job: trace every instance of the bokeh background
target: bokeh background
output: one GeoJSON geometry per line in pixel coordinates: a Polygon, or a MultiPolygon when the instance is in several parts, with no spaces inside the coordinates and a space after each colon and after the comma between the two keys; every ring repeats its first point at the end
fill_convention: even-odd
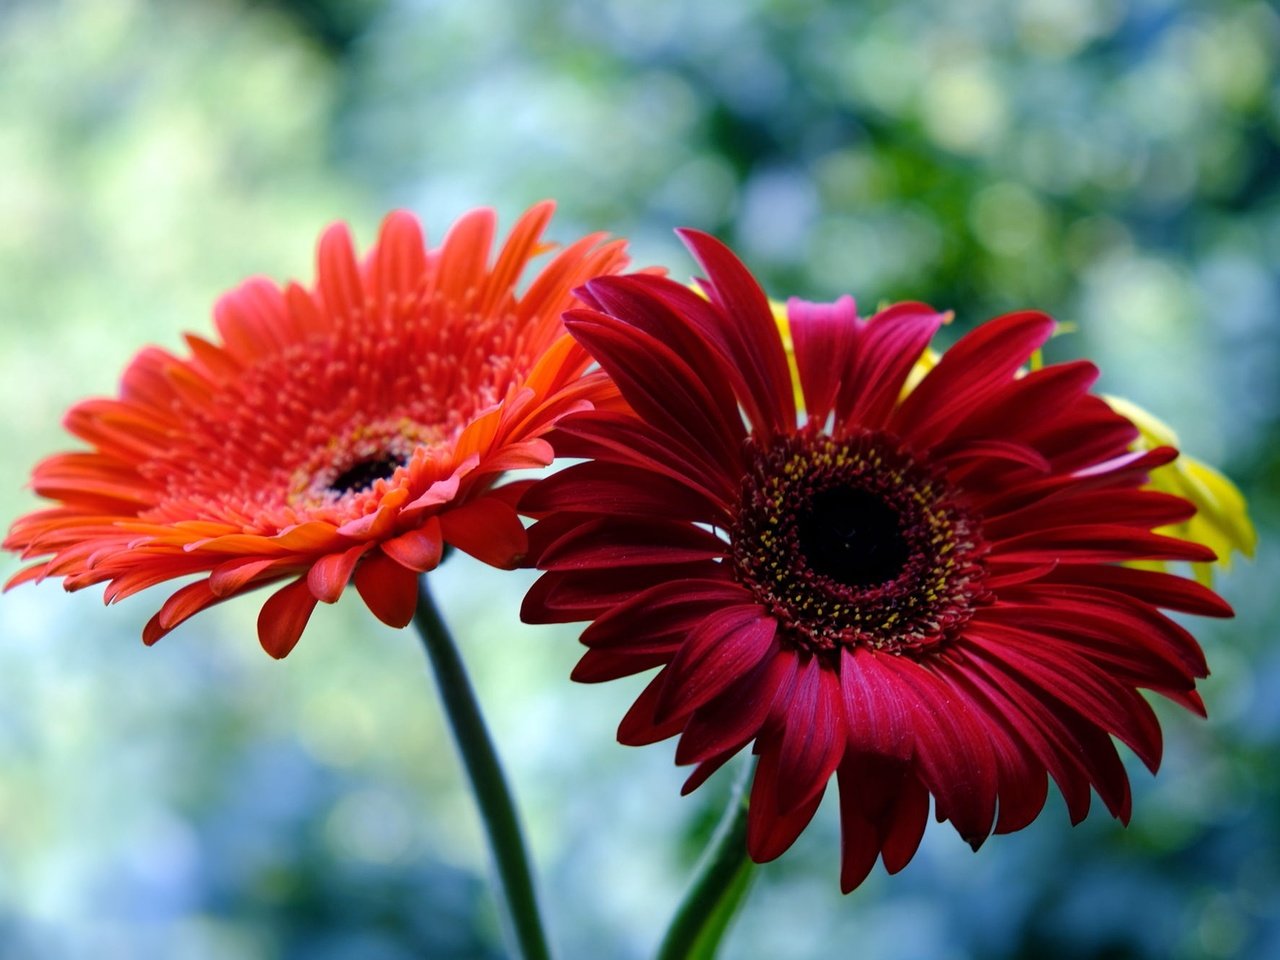
{"type": "MultiPolygon", "coordinates": [[[[1204,686],[1209,722],[1163,707],[1168,754],[1158,779],[1134,765],[1136,816],[1127,830],[1098,815],[1072,830],[1056,793],[1035,825],[973,853],[946,827],[932,826],[914,863],[893,879],[878,870],[852,897],[839,896],[836,810],[829,802],[793,850],[764,870],[725,946],[725,958],[1206,960],[1280,957],[1280,606],[1274,533],[1280,511],[1280,17],[1254,0],[875,0],[863,3],[808,0],[470,0],[273,0],[0,0],[0,512],[6,521],[36,505],[23,483],[36,458],[66,447],[59,416],[77,398],[112,392],[127,359],[145,342],[179,348],[181,330],[209,331],[213,299],[251,273],[311,280],[314,238],[328,221],[347,218],[367,245],[384,211],[402,205],[422,214],[435,238],[464,209],[494,204],[506,223],[535,199],[558,198],[557,238],[599,228],[632,237],[637,259],[692,270],[669,231],[679,224],[711,229],[735,246],[778,296],[923,299],[957,311],[957,329],[1011,307],[1043,307],[1079,329],[1052,349],[1101,362],[1106,390],[1133,398],[1178,427],[1186,450],[1224,467],[1248,494],[1263,536],[1259,556],[1219,579],[1239,619],[1199,625],[1214,673],[1204,686]]],[[[0,597],[0,957],[213,960],[495,958],[504,955],[483,842],[414,636],[382,628],[354,601],[317,611],[303,644],[282,664],[257,648],[252,598],[204,613],[149,651],[137,639],[160,593],[103,609],[97,590],[71,596],[49,583],[0,597]]],[[[527,817],[553,933],[567,957],[640,958],[653,948],[728,789],[722,778],[682,800],[670,745],[622,749],[612,731],[640,684],[571,685],[576,631],[517,624],[526,576],[494,573],[458,556],[432,579],[462,643],[527,817]]]]}

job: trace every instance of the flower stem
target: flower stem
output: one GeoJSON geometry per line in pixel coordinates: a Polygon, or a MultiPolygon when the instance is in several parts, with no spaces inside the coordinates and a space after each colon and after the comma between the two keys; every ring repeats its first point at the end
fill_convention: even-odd
{"type": "Polygon", "coordinates": [[[754,763],[745,763],[732,791],[727,807],[697,867],[694,879],[676,912],[656,954],[656,960],[712,960],[729,925],[745,898],[753,873],[753,864],[746,852],[747,812],[746,788],[754,763]]]}
{"type": "Polygon", "coordinates": [[[420,579],[415,617],[439,690],[451,731],[469,778],[495,861],[499,884],[509,915],[511,930],[523,960],[550,960],[551,955],[544,932],[529,861],[514,801],[464,666],[456,646],[431,597],[425,576],[420,579]]]}

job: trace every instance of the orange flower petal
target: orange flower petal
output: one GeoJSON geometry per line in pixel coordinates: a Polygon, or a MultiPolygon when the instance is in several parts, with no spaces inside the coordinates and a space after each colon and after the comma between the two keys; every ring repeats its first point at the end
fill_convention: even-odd
{"type": "Polygon", "coordinates": [[[350,579],[358,561],[369,549],[371,545],[366,543],[355,546],[341,553],[330,554],[319,559],[312,566],[306,578],[308,586],[315,597],[324,603],[333,603],[338,600],[350,579]]]}
{"type": "Polygon", "coordinates": [[[300,578],[280,589],[265,602],[258,616],[258,632],[261,645],[268,654],[277,659],[283,659],[296,645],[318,601],[311,591],[305,578],[300,578]]]}
{"type": "Polygon", "coordinates": [[[529,549],[527,536],[516,512],[510,505],[496,498],[486,497],[441,515],[441,526],[446,541],[479,560],[502,569],[514,569],[529,549]]]}
{"type": "Polygon", "coordinates": [[[198,612],[219,601],[218,597],[211,592],[207,579],[186,585],[168,598],[157,613],[151,618],[144,628],[143,640],[146,645],[152,645],[181,623],[198,612]]]}
{"type": "Polygon", "coordinates": [[[416,608],[418,593],[417,575],[384,554],[376,554],[356,568],[355,584],[360,595],[370,610],[378,619],[392,627],[401,628],[411,623],[416,608]]]}
{"type": "Polygon", "coordinates": [[[440,519],[434,516],[429,518],[425,525],[383,543],[382,550],[399,564],[415,572],[422,573],[434,569],[440,562],[443,551],[443,544],[440,519]]]}

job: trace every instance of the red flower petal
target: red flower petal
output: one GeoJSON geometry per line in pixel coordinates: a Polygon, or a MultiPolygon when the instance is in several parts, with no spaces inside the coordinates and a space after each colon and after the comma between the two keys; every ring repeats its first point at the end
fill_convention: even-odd
{"type": "Polygon", "coordinates": [[[889,422],[889,429],[922,449],[937,443],[978,404],[984,402],[1009,381],[1034,350],[1048,339],[1054,328],[1054,321],[1042,313],[1027,312],[1007,315],[987,323],[971,332],[945,353],[937,365],[905,399],[889,422]]]}
{"type": "Polygon", "coordinates": [[[600,683],[643,672],[668,663],[680,644],[681,639],[670,639],[621,649],[590,649],[582,656],[570,674],[570,679],[583,683],[600,683]]]}
{"type": "Polygon", "coordinates": [[[383,308],[388,310],[410,302],[421,290],[427,270],[424,235],[418,219],[404,211],[394,211],[385,218],[381,227],[376,252],[373,259],[373,288],[378,291],[383,308]]]}
{"type": "Polygon", "coordinates": [[[1202,616],[1221,617],[1233,617],[1233,609],[1213,591],[1192,580],[1161,572],[1099,564],[1072,564],[1058,567],[1043,577],[1047,582],[1078,585],[1103,589],[1113,594],[1134,598],[1149,605],[1202,616]]]}
{"type": "Polygon", "coordinates": [[[520,503],[520,510],[532,515],[554,512],[596,512],[616,516],[658,517],[674,520],[697,520],[724,524],[732,519],[721,505],[680,481],[667,475],[632,466],[591,461],[570,466],[536,485],[520,503]]]}
{"type": "Polygon", "coordinates": [[[659,722],[677,715],[683,716],[712,699],[726,687],[753,669],[770,650],[777,624],[755,605],[728,606],[709,615],[691,631],[665,671],[667,678],[656,706],[655,717],[659,722]]]}
{"type": "Polygon", "coordinates": [[[462,216],[447,232],[438,254],[439,267],[435,275],[437,279],[437,292],[447,303],[466,304],[476,295],[475,279],[485,273],[497,219],[492,210],[483,208],[470,211],[462,216]]]}
{"type": "Polygon", "coordinates": [[[412,621],[418,600],[418,577],[415,572],[401,565],[385,554],[375,553],[356,568],[354,581],[360,595],[374,616],[388,625],[397,628],[405,627],[412,621]]]}
{"type": "Polygon", "coordinates": [[[1102,671],[1090,669],[1087,663],[1064,648],[1049,649],[1031,642],[1019,631],[1004,631],[997,636],[994,625],[987,624],[982,629],[982,634],[970,636],[970,642],[1019,673],[1047,696],[1076,711],[1098,727],[1116,736],[1126,743],[1153,772],[1158,768],[1161,752],[1161,737],[1157,720],[1146,701],[1131,688],[1122,685],[1102,671]]]}
{"type": "Polygon", "coordinates": [[[903,688],[897,674],[882,665],[883,656],[865,649],[846,650],[840,652],[839,676],[846,715],[848,744],[851,751],[905,759],[911,755],[914,744],[914,733],[910,707],[911,699],[909,691],[903,688]]]}
{"type": "Polygon", "coordinates": [[[1195,506],[1183,498],[1148,490],[1134,489],[1077,493],[1064,491],[1063,495],[1049,497],[1015,511],[987,519],[984,525],[984,534],[992,540],[1026,534],[1032,531],[1081,526],[1085,523],[1096,524],[1113,524],[1140,528],[1145,532],[1153,528],[1185,521],[1195,514],[1195,506]]]}
{"type": "Polygon", "coordinates": [[[342,317],[346,322],[358,324],[363,315],[366,299],[349,230],[345,224],[335,224],[327,229],[321,237],[317,258],[317,275],[319,279],[319,291],[323,299],[326,310],[330,315],[342,317]]]}
{"type": "Polygon", "coordinates": [[[737,585],[715,581],[682,581],[678,584],[663,583],[634,595],[630,600],[613,608],[584,631],[581,641],[590,648],[572,672],[571,678],[581,682],[597,682],[637,673],[668,662],[680,647],[687,633],[728,601],[747,599],[747,595],[737,585]]]}
{"type": "Polygon", "coordinates": [[[1019,730],[1034,732],[1041,739],[1037,752],[1062,790],[1072,823],[1082,821],[1089,809],[1089,785],[1093,786],[1113,816],[1127,823],[1131,809],[1131,793],[1126,772],[1108,734],[1089,722],[1073,709],[1044,694],[1032,681],[977,646],[966,646],[966,653],[992,682],[987,691],[994,696],[1006,696],[1027,719],[1028,725],[1019,730]]]}
{"type": "Polygon", "coordinates": [[[1098,367],[1087,361],[1075,361],[1041,368],[1011,381],[957,424],[951,432],[952,440],[965,440],[1018,437],[1043,426],[1061,412],[1070,411],[1085,395],[1099,375],[1098,367]]]}
{"type": "Polygon", "coordinates": [[[656,435],[634,416],[600,412],[590,417],[577,417],[558,425],[557,450],[561,457],[598,457],[610,463],[633,465],[677,481],[727,509],[738,500],[739,491],[726,474],[706,459],[705,453],[686,446],[678,438],[656,435]]]}
{"type": "Polygon", "coordinates": [[[706,394],[718,420],[731,432],[741,433],[738,406],[732,385],[736,369],[726,366],[721,355],[703,337],[697,325],[688,325],[683,314],[692,308],[703,314],[714,309],[709,302],[698,297],[687,287],[665,278],[647,275],[625,275],[599,278],[588,283],[587,292],[598,315],[617,318],[628,326],[651,336],[688,366],[694,380],[706,394]]]}
{"type": "Polygon", "coordinates": [[[950,657],[941,658],[937,666],[940,674],[947,682],[964,691],[980,711],[1007,721],[999,724],[993,723],[988,726],[997,772],[997,817],[993,832],[1006,833],[1019,830],[1031,823],[1041,812],[1047,799],[1048,785],[1047,768],[1029,742],[1016,710],[1009,714],[985,694],[983,687],[974,681],[971,670],[954,651],[950,657]]]}
{"type": "Polygon", "coordinates": [[[944,320],[944,315],[921,303],[909,302],[892,305],[872,316],[858,336],[853,365],[843,376],[838,393],[836,419],[842,433],[858,427],[877,428],[883,426],[898,401],[908,376],[944,320]]]}
{"type": "Polygon", "coordinates": [[[976,849],[990,833],[993,825],[997,787],[996,767],[987,727],[990,721],[969,699],[939,679],[935,673],[923,666],[901,657],[887,657],[882,662],[916,697],[910,708],[915,741],[915,752],[922,780],[936,798],[936,811],[939,819],[950,819],[963,838],[976,849]]]}
{"type": "Polygon", "coordinates": [[[953,466],[950,476],[952,483],[982,485],[989,473],[998,471],[1002,473],[1011,465],[1026,466],[1038,473],[1048,473],[1052,468],[1050,461],[1036,449],[1024,443],[1001,440],[957,440],[953,438],[934,450],[934,462],[953,466]]]}
{"type": "Polygon", "coordinates": [[[680,792],[682,796],[689,794],[708,779],[726,763],[736,755],[745,744],[742,744],[713,756],[698,764],[683,784],[680,792]]]}
{"type": "Polygon", "coordinates": [[[383,542],[381,546],[382,551],[402,566],[417,573],[423,573],[435,569],[440,563],[443,552],[443,538],[440,520],[434,516],[429,518],[425,525],[383,542]]]}
{"type": "Polygon", "coordinates": [[[299,578],[277,591],[266,601],[260,611],[258,619],[258,633],[261,646],[268,654],[277,659],[282,659],[290,653],[298,641],[318,601],[309,587],[306,578],[299,578]]]}
{"type": "Polygon", "coordinates": [[[555,570],[593,569],[697,563],[724,555],[726,544],[713,533],[687,523],[621,516],[612,516],[580,524],[539,552],[537,562],[540,569],[555,570]]]}
{"type": "Polygon", "coordinates": [[[723,754],[728,757],[756,737],[773,708],[788,701],[799,663],[796,653],[779,645],[775,652],[762,658],[754,669],[725,689],[721,694],[693,712],[683,732],[676,751],[677,764],[703,763],[723,754]]]}
{"type": "Polygon", "coordinates": [[[816,658],[811,658],[798,671],[786,705],[778,757],[778,812],[785,815],[805,805],[822,792],[845,752],[844,713],[839,678],[831,671],[819,665],[816,658]]]}
{"type": "Polygon", "coordinates": [[[762,748],[750,795],[748,814],[747,849],[752,861],[763,863],[775,859],[787,850],[811,820],[821,801],[824,790],[820,789],[814,797],[790,812],[782,813],[778,808],[780,750],[770,744],[762,748]]]}
{"type": "Polygon", "coordinates": [[[708,615],[721,607],[744,604],[751,595],[739,585],[728,581],[683,579],[678,581],[665,581],[635,594],[595,620],[582,634],[581,642],[590,647],[629,647],[650,644],[659,639],[664,641],[671,637],[683,637],[708,615]]]}
{"type": "Polygon", "coordinates": [[[787,313],[808,421],[823,425],[834,407],[842,376],[851,364],[859,332],[856,306],[852,296],[845,296],[830,304],[817,304],[795,298],[787,300],[787,313]]]}
{"type": "Polygon", "coordinates": [[[152,645],[185,620],[222,599],[211,591],[208,580],[202,580],[184,586],[168,598],[157,613],[144,625],[143,640],[146,645],[152,645]]]}
{"type": "Polygon", "coordinates": [[[317,560],[312,566],[305,579],[313,595],[319,600],[326,603],[333,603],[338,600],[349,581],[358,561],[369,550],[370,544],[360,544],[341,553],[330,554],[317,560]]]}
{"type": "MultiPolygon", "coordinates": [[[[544,574],[530,589],[522,605],[521,618],[527,623],[560,623],[590,619],[629,599],[639,592],[670,579],[672,570],[663,566],[602,571],[555,571],[544,574]]],[[[722,565],[712,562],[682,566],[680,571],[692,579],[724,577],[722,565]]]]}
{"type": "Polygon", "coordinates": [[[209,578],[209,587],[214,594],[220,597],[229,597],[262,579],[267,579],[284,572],[293,564],[291,558],[262,559],[254,558],[238,558],[219,565],[213,569],[209,578]]]}
{"type": "Polygon", "coordinates": [[[575,339],[586,347],[613,379],[629,404],[648,421],[657,425],[667,434],[677,437],[691,449],[706,451],[711,463],[737,458],[743,430],[736,410],[722,410],[705,384],[675,351],[653,336],[603,314],[579,310],[568,312],[565,325],[575,339]],[[641,352],[633,352],[633,340],[639,344],[641,352]]]}
{"type": "Polygon", "coordinates": [[[658,673],[637,698],[620,723],[617,732],[617,740],[624,745],[639,746],[656,742],[675,735],[681,730],[687,715],[683,713],[661,720],[656,716],[656,710],[661,693],[668,679],[668,671],[664,669],[658,673]]]}
{"type": "Polygon", "coordinates": [[[1081,523],[1074,526],[1032,531],[998,541],[992,545],[992,555],[1007,561],[1036,562],[1055,560],[1077,562],[1100,562],[1142,559],[1210,562],[1216,559],[1215,551],[1201,544],[1161,535],[1115,523],[1081,523]]]}
{"type": "Polygon", "coordinates": [[[1155,658],[1142,680],[1157,682],[1171,669],[1176,671],[1174,686],[1187,687],[1194,685],[1194,678],[1208,676],[1208,670],[1202,650],[1184,627],[1145,604],[1124,595],[1078,587],[1039,583],[1024,589],[1011,589],[1001,602],[985,609],[975,616],[974,623],[1031,628],[1039,635],[1081,642],[1081,652],[1089,652],[1097,645],[1107,646],[1120,645],[1130,657],[1155,658]]]}
{"type": "Polygon", "coordinates": [[[765,437],[792,429],[795,421],[794,397],[788,365],[766,295],[740,261],[717,239],[699,231],[686,229],[676,231],[708,276],[703,286],[710,300],[730,322],[701,328],[700,332],[717,347],[732,366],[744,372],[747,393],[739,397],[757,431],[765,437]]]}
{"type": "Polygon", "coordinates": [[[481,561],[503,569],[514,569],[528,550],[527,536],[516,512],[510,505],[497,499],[486,497],[444,513],[440,520],[444,540],[481,561]]]}
{"type": "Polygon", "coordinates": [[[841,837],[841,889],[848,894],[863,881],[881,853],[889,873],[900,871],[914,855],[924,832],[929,808],[929,793],[914,776],[909,762],[873,754],[849,753],[837,771],[840,800],[841,837]]]}

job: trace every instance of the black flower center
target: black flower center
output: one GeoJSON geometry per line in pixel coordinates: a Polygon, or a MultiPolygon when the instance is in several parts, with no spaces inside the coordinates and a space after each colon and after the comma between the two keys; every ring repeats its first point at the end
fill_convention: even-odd
{"type": "Polygon", "coordinates": [[[340,495],[353,492],[358,492],[368,489],[379,479],[389,479],[399,467],[403,466],[404,462],[388,452],[356,462],[336,477],[329,485],[329,489],[340,495]]]}
{"type": "Polygon", "coordinates": [[[376,499],[394,488],[414,485],[419,465],[431,459],[431,451],[450,437],[448,425],[422,424],[404,417],[377,419],[354,416],[344,428],[331,432],[319,425],[299,440],[300,462],[291,470],[285,501],[292,510],[318,510],[328,520],[338,515],[327,513],[340,503],[354,510],[353,516],[365,515],[370,498],[376,499]]]}
{"type": "Polygon", "coordinates": [[[778,621],[784,641],[816,655],[828,655],[842,647],[868,647],[889,652],[919,654],[953,635],[987,598],[980,519],[969,511],[940,468],[902,447],[892,434],[868,431],[836,438],[815,428],[773,439],[765,446],[748,445],[748,464],[735,523],[729,531],[733,574],[778,621]]]}
{"type": "Polygon", "coordinates": [[[843,487],[836,487],[816,492],[807,510],[798,517],[797,528],[800,551],[814,572],[851,587],[864,587],[893,581],[901,574],[910,555],[910,547],[904,538],[899,515],[880,497],[865,490],[843,487]]]}

